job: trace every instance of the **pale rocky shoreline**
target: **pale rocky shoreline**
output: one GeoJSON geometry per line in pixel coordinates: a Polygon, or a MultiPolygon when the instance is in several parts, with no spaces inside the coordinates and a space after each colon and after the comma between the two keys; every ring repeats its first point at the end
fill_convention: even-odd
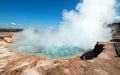
{"type": "Polygon", "coordinates": [[[108,43],[103,42],[99,42],[98,45],[105,45],[103,46],[103,50],[97,57],[91,58],[93,59],[87,60],[88,59],[82,60],[81,57],[80,59],[81,55],[76,56],[63,59],[51,59],[47,58],[37,55],[33,55],[21,53],[14,52],[13,50],[8,48],[7,46],[9,43],[7,42],[10,42],[10,39],[5,40],[1,40],[0,43],[0,75],[119,75],[120,73],[120,59],[117,55],[112,44],[113,43],[108,42],[108,43]]]}

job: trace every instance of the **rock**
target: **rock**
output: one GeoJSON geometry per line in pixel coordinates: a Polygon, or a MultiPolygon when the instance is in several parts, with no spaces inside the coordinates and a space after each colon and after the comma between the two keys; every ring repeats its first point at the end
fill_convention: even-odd
{"type": "Polygon", "coordinates": [[[69,69],[63,69],[63,73],[66,75],[70,75],[70,73],[69,69]]]}
{"type": "Polygon", "coordinates": [[[4,40],[9,43],[13,41],[11,38],[13,37],[4,37],[4,40]]]}
{"type": "Polygon", "coordinates": [[[44,75],[40,73],[34,68],[30,68],[32,69],[27,69],[23,71],[23,75],[44,75]]]}
{"type": "Polygon", "coordinates": [[[101,69],[94,69],[95,73],[98,75],[109,75],[107,72],[101,69]]]}
{"type": "Polygon", "coordinates": [[[104,44],[102,44],[99,42],[97,42],[97,43],[94,48],[95,49],[85,52],[80,58],[83,60],[89,60],[97,57],[103,50],[104,44]]]}

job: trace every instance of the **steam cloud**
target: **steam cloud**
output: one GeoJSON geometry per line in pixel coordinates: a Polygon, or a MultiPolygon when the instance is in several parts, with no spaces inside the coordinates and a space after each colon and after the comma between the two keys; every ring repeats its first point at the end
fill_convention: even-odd
{"type": "MultiPolygon", "coordinates": [[[[77,47],[82,48],[86,50],[93,47],[96,42],[99,41],[108,41],[110,40],[112,35],[111,33],[111,29],[108,28],[107,25],[108,24],[113,22],[113,20],[116,16],[115,8],[116,0],[83,0],[83,2],[82,3],[78,3],[75,9],[70,11],[64,10],[63,11],[63,20],[58,27],[44,28],[35,29],[33,28],[29,28],[27,29],[15,36],[17,39],[17,41],[11,45],[17,50],[22,51],[32,51],[30,52],[37,50],[37,52],[41,52],[40,49],[35,49],[38,48],[46,48],[43,52],[48,53],[46,52],[50,53],[50,52],[54,54],[56,52],[57,52],[56,48],[65,47],[77,47]],[[53,48],[52,49],[52,50],[49,49],[53,48]],[[53,49],[54,48],[56,49],[53,49]]],[[[71,50],[62,50],[63,54],[65,51],[68,52],[71,50]]]]}

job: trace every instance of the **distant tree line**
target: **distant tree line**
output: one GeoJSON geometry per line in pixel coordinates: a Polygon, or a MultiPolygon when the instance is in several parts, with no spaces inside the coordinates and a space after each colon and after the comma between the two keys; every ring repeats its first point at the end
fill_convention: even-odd
{"type": "Polygon", "coordinates": [[[24,30],[22,29],[14,29],[4,28],[0,28],[0,32],[19,32],[24,30]]]}

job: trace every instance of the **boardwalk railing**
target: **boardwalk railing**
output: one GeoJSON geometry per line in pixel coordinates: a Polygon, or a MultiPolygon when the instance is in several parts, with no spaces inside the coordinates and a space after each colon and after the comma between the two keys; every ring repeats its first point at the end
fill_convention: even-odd
{"type": "Polygon", "coordinates": [[[113,43],[115,50],[118,56],[120,57],[120,43],[113,43]]]}

